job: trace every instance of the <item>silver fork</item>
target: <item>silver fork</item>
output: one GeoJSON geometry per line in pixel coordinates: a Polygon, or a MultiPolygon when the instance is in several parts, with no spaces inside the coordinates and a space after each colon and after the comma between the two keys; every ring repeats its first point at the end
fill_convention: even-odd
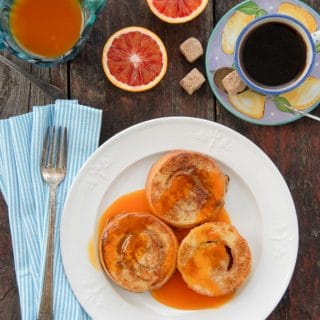
{"type": "Polygon", "coordinates": [[[67,156],[67,129],[59,127],[57,131],[54,126],[52,129],[48,128],[43,144],[41,160],[41,174],[44,181],[48,184],[50,197],[49,202],[49,209],[48,230],[46,254],[45,272],[39,309],[37,319],[40,320],[49,320],[53,318],[53,269],[55,224],[56,206],[56,191],[60,183],[64,180],[66,172],[67,156]]]}

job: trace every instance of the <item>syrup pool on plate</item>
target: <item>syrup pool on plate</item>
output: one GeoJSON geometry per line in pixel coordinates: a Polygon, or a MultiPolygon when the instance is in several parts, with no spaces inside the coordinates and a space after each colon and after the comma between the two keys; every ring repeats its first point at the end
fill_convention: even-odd
{"type": "Polygon", "coordinates": [[[83,23],[83,19],[81,7],[79,0],[16,0],[10,12],[10,28],[14,38],[21,48],[28,52],[37,56],[48,58],[55,58],[61,56],[71,50],[80,37],[83,23]]]}
{"type": "MultiPolygon", "coordinates": [[[[178,270],[177,269],[164,286],[151,292],[152,297],[160,303],[177,309],[192,310],[211,308],[216,308],[226,303],[232,299],[234,295],[234,293],[229,294],[218,297],[210,297],[199,294],[189,288],[183,280],[178,270]]],[[[91,263],[97,270],[101,270],[94,246],[94,238],[99,239],[102,234],[106,221],[113,216],[120,213],[141,212],[151,212],[148,203],[145,192],[145,190],[139,190],[124,195],[115,200],[105,211],[98,222],[96,234],[88,243],[88,256],[91,263]]],[[[179,242],[186,236],[190,229],[172,228],[179,242]]],[[[216,220],[222,222],[231,223],[230,217],[224,208],[220,212],[216,220]]]]}
{"type": "Polygon", "coordinates": [[[197,310],[209,308],[216,308],[226,303],[234,297],[234,293],[229,294],[216,297],[211,297],[199,294],[189,288],[182,278],[180,273],[177,269],[169,280],[159,289],[151,291],[151,294],[155,299],[161,303],[166,305],[177,309],[188,310],[197,310]]]}

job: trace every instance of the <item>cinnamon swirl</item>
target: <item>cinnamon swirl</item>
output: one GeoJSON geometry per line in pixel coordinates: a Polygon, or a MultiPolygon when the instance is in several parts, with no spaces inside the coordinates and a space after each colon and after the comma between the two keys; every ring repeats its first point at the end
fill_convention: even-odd
{"type": "Polygon", "coordinates": [[[227,179],[213,159],[201,153],[188,151],[179,150],[170,152],[166,154],[156,162],[149,172],[146,184],[146,193],[150,208],[155,215],[172,225],[178,227],[191,227],[213,218],[217,215],[224,203],[223,199],[226,189],[227,179]]]}
{"type": "Polygon", "coordinates": [[[218,296],[231,293],[242,285],[250,273],[251,267],[251,255],[250,250],[246,241],[238,232],[235,227],[223,222],[208,222],[191,230],[180,245],[178,253],[178,268],[184,280],[191,289],[201,294],[209,296],[218,296]]]}
{"type": "Polygon", "coordinates": [[[121,213],[111,218],[105,225],[100,241],[99,250],[100,260],[103,268],[108,276],[116,283],[127,290],[135,292],[141,292],[159,288],[170,278],[176,267],[176,260],[178,244],[175,236],[172,230],[164,223],[156,217],[151,214],[145,213],[121,213]]]}

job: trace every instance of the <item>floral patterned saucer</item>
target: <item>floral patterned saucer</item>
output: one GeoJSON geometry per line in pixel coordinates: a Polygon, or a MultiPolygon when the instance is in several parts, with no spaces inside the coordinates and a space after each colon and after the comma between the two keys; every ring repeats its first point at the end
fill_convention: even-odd
{"type": "MultiPolygon", "coordinates": [[[[240,33],[246,25],[256,18],[270,14],[278,13],[290,16],[298,20],[305,25],[308,30],[312,33],[320,29],[320,17],[318,13],[310,7],[300,1],[296,0],[281,1],[279,0],[257,0],[253,1],[245,1],[234,7],[224,15],[212,32],[208,42],[206,53],[206,71],[209,83],[213,92],[222,105],[234,115],[246,121],[257,124],[264,125],[279,125],[288,123],[301,118],[301,115],[294,113],[284,106],[289,104],[296,109],[302,110],[305,112],[310,112],[317,106],[320,101],[320,53],[317,54],[315,64],[312,73],[302,85],[290,92],[274,97],[269,97],[261,95],[249,89],[234,96],[229,95],[223,91],[217,88],[213,80],[214,72],[221,67],[234,67],[234,49],[236,41],[240,33]]],[[[317,52],[320,52],[320,47],[317,45],[317,52]]]]}

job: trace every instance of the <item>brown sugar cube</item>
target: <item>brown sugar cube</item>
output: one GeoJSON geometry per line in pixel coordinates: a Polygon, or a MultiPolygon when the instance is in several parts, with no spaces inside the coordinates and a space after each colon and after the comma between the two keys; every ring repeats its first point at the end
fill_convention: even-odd
{"type": "Polygon", "coordinates": [[[200,88],[205,81],[206,81],[205,78],[201,72],[196,68],[195,68],[187,74],[180,82],[180,85],[186,90],[189,95],[191,95],[200,88]]]}
{"type": "Polygon", "coordinates": [[[246,84],[242,81],[237,71],[234,71],[230,73],[224,78],[223,77],[222,83],[226,91],[231,95],[235,95],[241,92],[246,88],[246,84]]]}
{"type": "Polygon", "coordinates": [[[193,62],[203,55],[203,48],[199,40],[193,37],[191,37],[184,41],[180,46],[180,50],[187,60],[187,61],[192,62],[193,62]]]}

